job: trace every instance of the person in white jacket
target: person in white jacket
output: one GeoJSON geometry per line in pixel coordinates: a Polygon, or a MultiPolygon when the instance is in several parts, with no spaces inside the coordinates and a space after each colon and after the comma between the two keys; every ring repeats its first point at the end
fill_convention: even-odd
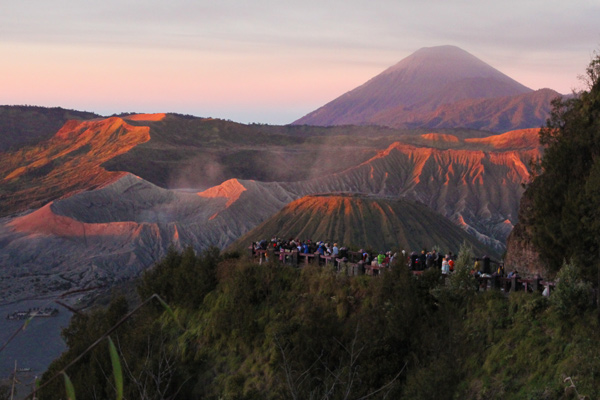
{"type": "Polygon", "coordinates": [[[448,259],[447,257],[444,257],[441,268],[442,274],[446,275],[449,274],[450,271],[448,259]]]}

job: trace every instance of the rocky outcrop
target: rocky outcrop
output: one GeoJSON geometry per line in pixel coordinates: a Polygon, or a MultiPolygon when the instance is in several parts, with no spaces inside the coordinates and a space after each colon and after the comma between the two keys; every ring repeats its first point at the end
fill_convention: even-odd
{"type": "Polygon", "coordinates": [[[546,266],[542,261],[538,252],[531,241],[531,237],[526,227],[522,224],[517,224],[507,239],[505,262],[505,267],[506,271],[518,270],[521,276],[534,276],[538,275],[547,279],[551,277],[546,266]]]}
{"type": "Polygon", "coordinates": [[[520,222],[515,227],[507,238],[506,248],[505,267],[507,271],[514,270],[518,270],[522,276],[533,276],[538,275],[547,278],[552,278],[552,275],[543,261],[533,243],[532,238],[531,218],[532,210],[531,201],[526,192],[521,199],[519,211],[520,222]]]}

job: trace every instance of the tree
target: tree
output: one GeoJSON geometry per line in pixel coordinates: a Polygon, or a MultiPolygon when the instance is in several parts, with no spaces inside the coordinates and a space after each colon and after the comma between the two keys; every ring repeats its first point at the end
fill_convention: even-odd
{"type": "Polygon", "coordinates": [[[0,385],[0,400],[9,400],[11,397],[11,387],[7,385],[0,385]]]}
{"type": "Polygon", "coordinates": [[[600,160],[600,55],[596,54],[596,58],[591,62],[586,70],[588,89],[571,98],[554,100],[552,113],[545,127],[540,130],[540,143],[546,146],[543,157],[537,166],[539,171],[530,184],[525,195],[532,200],[533,208],[532,212],[533,242],[551,271],[558,272],[565,259],[575,261],[586,280],[595,279],[597,267],[594,262],[598,254],[598,239],[600,235],[597,211],[600,207],[600,190],[597,186],[600,160]]]}

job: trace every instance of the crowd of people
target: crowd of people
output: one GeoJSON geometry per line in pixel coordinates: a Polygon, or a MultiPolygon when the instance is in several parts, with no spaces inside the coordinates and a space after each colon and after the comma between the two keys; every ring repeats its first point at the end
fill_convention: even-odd
{"type": "MultiPolygon", "coordinates": [[[[395,252],[391,251],[382,251],[376,252],[369,250],[350,251],[347,247],[341,246],[335,241],[323,241],[301,240],[293,238],[285,239],[274,237],[269,240],[262,240],[252,243],[252,254],[260,253],[259,262],[270,261],[269,256],[278,257],[279,261],[296,265],[298,261],[297,254],[306,254],[313,257],[317,255],[326,259],[325,263],[330,263],[335,266],[341,271],[347,265],[354,265],[352,268],[363,267],[363,273],[370,275],[376,275],[387,268],[404,265],[417,273],[433,268],[440,270],[443,275],[448,276],[454,272],[457,258],[456,254],[450,251],[444,254],[437,250],[423,250],[419,253],[415,252],[408,253],[404,250],[395,252]]],[[[512,290],[510,285],[523,286],[520,282],[511,284],[508,280],[499,281],[494,278],[515,278],[520,279],[519,273],[515,270],[505,275],[503,263],[491,260],[487,255],[482,257],[474,258],[470,267],[470,274],[477,278],[480,283],[482,290],[485,290],[492,280],[496,286],[500,282],[504,291],[512,290]]],[[[550,286],[546,285],[543,294],[547,297],[550,293],[550,286]]],[[[525,286],[530,292],[531,286],[525,286]]]]}
{"type": "Polygon", "coordinates": [[[279,252],[280,259],[282,260],[286,252],[290,252],[296,250],[302,254],[318,254],[322,256],[333,256],[337,258],[348,258],[348,248],[338,246],[338,243],[333,242],[313,241],[309,239],[302,241],[298,239],[291,238],[286,240],[274,237],[269,241],[265,239],[252,243],[253,251],[260,250],[265,250],[272,249],[279,252]]]}
{"type": "MultiPolygon", "coordinates": [[[[411,251],[410,256],[404,249],[399,252],[385,251],[374,252],[360,249],[357,254],[362,260],[363,264],[372,268],[384,268],[392,266],[406,264],[412,271],[421,271],[431,268],[439,268],[443,274],[451,274],[454,270],[457,255],[450,251],[444,254],[436,250],[423,250],[419,253],[411,251]]],[[[348,248],[339,246],[337,242],[329,241],[313,241],[309,239],[301,240],[296,238],[284,239],[274,237],[269,240],[263,239],[252,244],[252,251],[272,249],[279,252],[280,261],[283,261],[286,253],[296,250],[302,254],[318,254],[322,256],[332,256],[336,261],[347,262],[351,253],[356,256],[357,252],[349,252],[348,248]]],[[[471,273],[478,276],[504,276],[502,265],[498,263],[498,268],[492,269],[492,261],[487,255],[482,258],[476,258],[471,273]]]]}

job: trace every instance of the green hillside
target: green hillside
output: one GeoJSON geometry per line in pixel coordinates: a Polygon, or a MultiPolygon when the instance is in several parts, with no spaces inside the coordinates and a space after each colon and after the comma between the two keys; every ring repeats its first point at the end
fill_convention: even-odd
{"type": "Polygon", "coordinates": [[[141,300],[151,299],[131,316],[126,317],[129,307],[123,296],[115,298],[108,307],[75,316],[63,333],[69,348],[44,374],[39,399],[66,398],[63,369],[73,383],[76,398],[116,399],[106,333],[110,330],[123,371],[123,398],[240,399],[415,399],[464,400],[499,399],[568,399],[597,398],[600,394],[597,376],[600,366],[600,340],[597,334],[598,322],[587,289],[574,274],[575,269],[567,267],[551,298],[516,291],[508,296],[498,291],[477,292],[477,285],[468,273],[470,254],[466,249],[459,254],[455,273],[446,284],[434,268],[417,277],[404,268],[395,268],[379,277],[349,277],[324,267],[296,268],[271,264],[259,265],[233,259],[222,259],[214,249],[195,255],[191,248],[182,253],[171,251],[166,258],[145,273],[137,285],[141,300]],[[167,309],[150,296],[157,294],[170,305],[167,309]],[[99,343],[86,352],[90,345],[100,338],[99,343]]]}

